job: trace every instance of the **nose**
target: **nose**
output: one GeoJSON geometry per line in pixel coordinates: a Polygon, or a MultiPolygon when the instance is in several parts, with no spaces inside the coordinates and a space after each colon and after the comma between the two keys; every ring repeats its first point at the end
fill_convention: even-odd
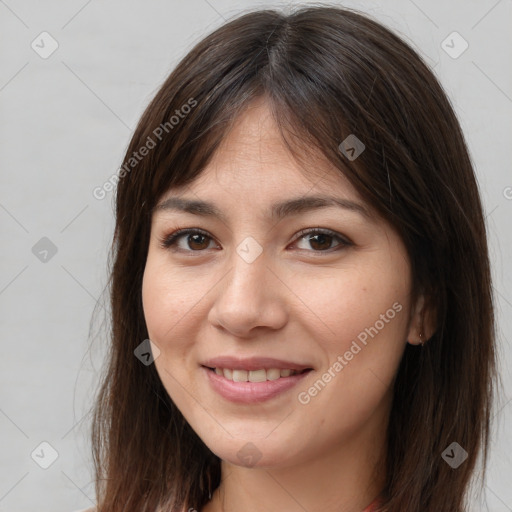
{"type": "Polygon", "coordinates": [[[208,316],[210,323],[218,328],[224,329],[235,336],[243,338],[250,338],[265,328],[276,330],[286,324],[288,317],[288,312],[286,307],[285,296],[287,288],[273,269],[269,266],[269,262],[264,253],[260,254],[254,261],[248,262],[235,251],[229,263],[230,269],[215,289],[217,294],[208,316]]]}

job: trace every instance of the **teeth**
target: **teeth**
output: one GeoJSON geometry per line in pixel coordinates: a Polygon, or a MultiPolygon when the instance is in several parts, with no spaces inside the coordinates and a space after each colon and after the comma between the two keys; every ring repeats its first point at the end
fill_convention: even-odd
{"type": "Polygon", "coordinates": [[[281,377],[281,373],[279,369],[270,369],[266,370],[266,378],[269,380],[276,380],[281,377]]]}
{"type": "Polygon", "coordinates": [[[267,380],[276,380],[282,377],[288,377],[300,373],[295,370],[287,369],[279,369],[275,368],[269,369],[261,369],[248,371],[246,370],[229,369],[215,368],[215,373],[235,382],[263,382],[267,380]]]}
{"type": "Polygon", "coordinates": [[[248,380],[248,372],[245,370],[233,370],[232,378],[234,382],[244,382],[248,380]]]}
{"type": "Polygon", "coordinates": [[[248,378],[250,382],[262,382],[266,381],[267,377],[265,368],[260,370],[250,371],[248,373],[248,378]]]}

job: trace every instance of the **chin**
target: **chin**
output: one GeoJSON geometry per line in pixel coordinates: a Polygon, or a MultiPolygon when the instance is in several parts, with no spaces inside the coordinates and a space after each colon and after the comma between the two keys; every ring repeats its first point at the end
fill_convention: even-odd
{"type": "Polygon", "coordinates": [[[297,455],[296,451],[291,452],[289,440],[275,438],[271,440],[261,437],[240,436],[242,437],[222,439],[222,442],[215,442],[211,443],[208,439],[203,439],[212,452],[222,460],[234,465],[250,468],[271,468],[280,466],[282,467],[293,464],[293,460],[297,455]]]}

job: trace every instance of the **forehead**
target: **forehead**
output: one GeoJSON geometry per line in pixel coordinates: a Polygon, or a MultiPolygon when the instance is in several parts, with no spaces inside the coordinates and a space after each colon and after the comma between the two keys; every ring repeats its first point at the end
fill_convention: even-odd
{"type": "Polygon", "coordinates": [[[294,157],[287,146],[266,102],[260,98],[250,103],[235,120],[205,169],[198,175],[194,181],[185,186],[172,188],[173,195],[189,190],[199,194],[211,193],[217,190],[254,195],[260,194],[262,199],[268,198],[269,193],[285,193],[292,190],[296,193],[324,193],[335,192],[354,199],[363,200],[342,172],[317,150],[303,142],[304,148],[299,152],[300,160],[294,157]]]}

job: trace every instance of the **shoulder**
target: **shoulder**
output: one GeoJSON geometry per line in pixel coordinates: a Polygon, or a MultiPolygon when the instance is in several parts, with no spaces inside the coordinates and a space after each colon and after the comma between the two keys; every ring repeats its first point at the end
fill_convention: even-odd
{"type": "Polygon", "coordinates": [[[96,508],[94,507],[91,508],[83,509],[72,511],[75,512],[96,512],[96,508]]]}

